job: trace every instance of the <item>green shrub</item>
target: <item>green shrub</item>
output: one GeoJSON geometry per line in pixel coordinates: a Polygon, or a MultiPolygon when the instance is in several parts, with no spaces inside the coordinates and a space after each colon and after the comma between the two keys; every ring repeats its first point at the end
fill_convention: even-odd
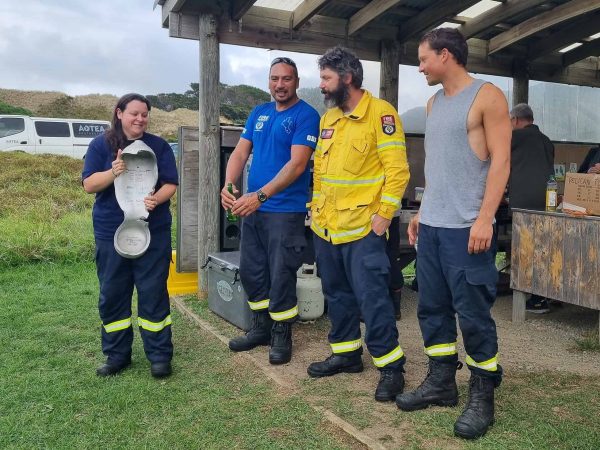
{"type": "Polygon", "coordinates": [[[10,105],[4,102],[0,101],[0,114],[11,114],[20,115],[33,116],[34,114],[33,112],[27,109],[10,105]]]}

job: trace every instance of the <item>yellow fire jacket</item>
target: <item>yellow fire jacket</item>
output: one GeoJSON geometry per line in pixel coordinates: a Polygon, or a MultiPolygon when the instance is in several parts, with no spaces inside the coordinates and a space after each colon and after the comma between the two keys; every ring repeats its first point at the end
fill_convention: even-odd
{"type": "Polygon", "coordinates": [[[371,217],[376,214],[391,220],[400,203],[410,177],[406,153],[405,138],[400,119],[395,109],[388,102],[375,98],[366,89],[360,101],[352,113],[346,114],[339,108],[330,109],[321,119],[319,139],[315,150],[314,163],[314,189],[311,203],[312,221],[311,228],[318,236],[335,244],[351,242],[366,236],[371,230],[371,217]]]}

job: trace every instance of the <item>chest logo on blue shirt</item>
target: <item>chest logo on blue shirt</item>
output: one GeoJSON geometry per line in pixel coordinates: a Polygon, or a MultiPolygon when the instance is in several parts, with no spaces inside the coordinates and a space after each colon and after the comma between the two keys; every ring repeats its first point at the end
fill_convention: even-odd
{"type": "Polygon", "coordinates": [[[257,121],[255,125],[255,130],[258,131],[262,130],[265,122],[269,120],[269,116],[267,115],[262,115],[260,116],[259,116],[257,121]]]}
{"type": "Polygon", "coordinates": [[[290,117],[286,117],[281,123],[282,126],[287,134],[290,134],[292,131],[292,124],[293,126],[292,118],[290,117]]]}

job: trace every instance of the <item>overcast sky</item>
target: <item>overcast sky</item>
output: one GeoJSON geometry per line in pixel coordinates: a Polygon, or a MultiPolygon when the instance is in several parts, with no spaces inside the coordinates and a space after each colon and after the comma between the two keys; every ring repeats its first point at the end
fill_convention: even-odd
{"type": "MultiPolygon", "coordinates": [[[[60,91],[72,95],[96,93],[120,95],[134,91],[146,94],[173,92],[183,92],[189,88],[189,83],[198,81],[198,42],[189,40],[170,38],[167,29],[162,29],[160,7],[153,11],[153,0],[0,0],[0,88],[28,90],[60,91]]],[[[269,63],[273,58],[284,54],[295,59],[299,67],[302,88],[318,86],[317,56],[221,45],[221,81],[227,84],[249,84],[266,90],[269,63]]],[[[400,111],[423,105],[436,89],[427,87],[424,78],[415,67],[402,67],[400,71],[400,111]]],[[[377,95],[379,87],[379,63],[363,62],[365,70],[365,87],[377,95]]],[[[507,89],[507,80],[496,80],[502,89],[507,89]]]]}

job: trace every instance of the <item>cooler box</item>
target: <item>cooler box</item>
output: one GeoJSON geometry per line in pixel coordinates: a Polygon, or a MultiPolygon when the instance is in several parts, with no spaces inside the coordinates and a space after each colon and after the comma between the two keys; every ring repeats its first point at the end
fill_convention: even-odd
{"type": "Polygon", "coordinates": [[[247,296],[241,284],[239,277],[240,251],[222,252],[209,254],[207,267],[208,277],[208,303],[209,309],[229,322],[247,332],[251,328],[252,320],[252,313],[247,302],[247,296]]]}

